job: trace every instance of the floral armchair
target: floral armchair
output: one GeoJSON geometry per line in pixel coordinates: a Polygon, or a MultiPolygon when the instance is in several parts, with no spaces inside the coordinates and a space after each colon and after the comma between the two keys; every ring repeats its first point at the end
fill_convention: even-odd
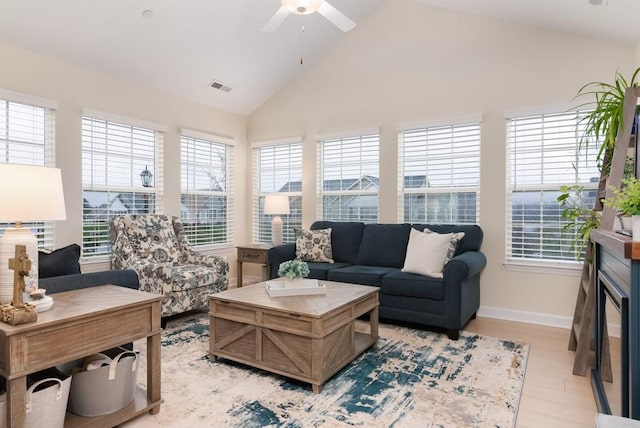
{"type": "Polygon", "coordinates": [[[195,309],[205,308],[208,304],[208,296],[227,289],[229,266],[225,257],[200,254],[192,249],[185,235],[183,224],[179,218],[166,215],[152,214],[126,215],[116,217],[110,220],[111,264],[112,269],[132,269],[137,272],[141,290],[167,296],[162,305],[162,316],[164,317],[195,309]]]}

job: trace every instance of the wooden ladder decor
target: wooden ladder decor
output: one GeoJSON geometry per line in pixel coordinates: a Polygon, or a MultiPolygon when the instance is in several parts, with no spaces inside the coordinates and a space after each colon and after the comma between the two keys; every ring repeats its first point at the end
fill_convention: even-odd
{"type": "MultiPolygon", "coordinates": [[[[573,374],[585,376],[592,351],[595,351],[594,329],[595,319],[595,300],[597,272],[593,272],[593,266],[591,262],[593,255],[593,245],[590,241],[587,246],[577,298],[569,344],[569,350],[576,350],[573,370],[573,374]]],[[[640,88],[632,87],[626,89],[623,108],[623,126],[618,130],[608,179],[610,187],[620,188],[631,140],[632,129],[640,88]]],[[[600,229],[609,231],[613,230],[617,210],[611,207],[603,207],[602,200],[602,194],[608,198],[613,196],[611,189],[606,186],[606,177],[601,175],[594,210],[603,212],[601,221],[600,229]]],[[[605,317],[603,331],[603,349],[601,373],[601,380],[609,382],[613,381],[611,366],[610,351],[607,323],[605,317]]],[[[640,153],[635,153],[636,158],[640,153]]]]}
{"type": "MultiPolygon", "coordinates": [[[[595,296],[596,292],[595,281],[595,275],[593,267],[593,256],[594,246],[592,242],[588,242],[586,248],[573,320],[568,349],[576,352],[573,369],[573,375],[585,376],[590,362],[591,351],[595,351],[594,329],[595,317],[595,296]]],[[[604,334],[604,340],[601,379],[612,383],[612,375],[608,333],[605,321],[604,334]]],[[[606,178],[601,176],[598,189],[594,210],[599,211],[603,210],[602,200],[600,196],[605,194],[606,178]]]]}

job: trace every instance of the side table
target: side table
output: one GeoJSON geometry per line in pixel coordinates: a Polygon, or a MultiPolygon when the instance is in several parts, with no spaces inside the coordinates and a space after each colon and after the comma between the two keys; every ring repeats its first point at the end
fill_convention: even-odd
{"type": "Polygon", "coordinates": [[[116,426],[144,412],[158,414],[161,405],[160,308],[163,296],[113,285],[105,285],[52,294],[55,302],[52,309],[38,314],[38,321],[14,326],[0,322],[0,373],[7,381],[7,397],[6,426],[14,428],[24,428],[26,424],[26,376],[37,371],[80,358],[135,340],[146,338],[147,354],[147,390],[137,387],[133,402],[119,411],[107,415],[90,418],[67,413],[64,427],[109,427],[116,426]]]}
{"type": "Polygon", "coordinates": [[[271,244],[251,244],[247,245],[243,245],[237,246],[237,288],[242,287],[243,284],[242,279],[242,269],[243,263],[254,263],[263,265],[262,270],[262,280],[264,281],[268,279],[268,250],[273,247],[271,244]]]}

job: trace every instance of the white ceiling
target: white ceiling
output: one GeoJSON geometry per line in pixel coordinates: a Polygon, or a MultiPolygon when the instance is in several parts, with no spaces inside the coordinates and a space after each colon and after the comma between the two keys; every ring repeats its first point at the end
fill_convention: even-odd
{"type": "MultiPolygon", "coordinates": [[[[290,15],[275,33],[265,33],[260,30],[280,6],[280,0],[0,0],[0,40],[122,78],[149,85],[179,96],[242,115],[249,114],[346,35],[317,13],[307,16],[290,15]],[[215,78],[234,88],[227,93],[207,87],[215,78]],[[149,19],[142,16],[144,9],[154,13],[149,19]],[[301,41],[301,25],[306,29],[301,41]],[[301,50],[305,65],[300,65],[301,50]]],[[[412,0],[435,6],[443,7],[632,44],[640,41],[640,0],[604,0],[601,6],[592,6],[588,0],[412,0]]],[[[358,24],[385,1],[390,2],[407,0],[330,0],[331,4],[358,24]]]]}

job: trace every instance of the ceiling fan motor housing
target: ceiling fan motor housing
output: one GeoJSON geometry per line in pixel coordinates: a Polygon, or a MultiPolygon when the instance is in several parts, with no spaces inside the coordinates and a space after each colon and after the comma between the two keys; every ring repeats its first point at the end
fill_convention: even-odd
{"type": "Polygon", "coordinates": [[[282,4],[291,12],[299,15],[303,15],[310,14],[317,11],[320,7],[323,1],[324,0],[282,0],[282,4]]]}

